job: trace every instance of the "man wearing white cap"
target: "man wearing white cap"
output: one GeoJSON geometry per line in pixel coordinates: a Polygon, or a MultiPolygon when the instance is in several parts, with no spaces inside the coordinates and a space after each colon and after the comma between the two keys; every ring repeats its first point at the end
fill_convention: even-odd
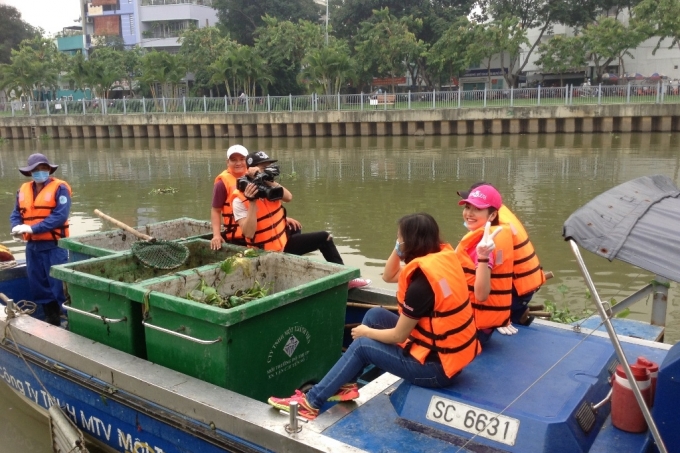
{"type": "Polygon", "coordinates": [[[71,202],[71,188],[66,182],[51,176],[59,166],[51,164],[44,154],[32,154],[28,159],[27,166],[18,169],[24,176],[31,177],[32,181],[24,183],[17,193],[15,206],[10,218],[12,235],[22,235],[26,243],[26,265],[30,289],[33,300],[39,306],[33,316],[54,325],[60,325],[61,306],[65,300],[62,282],[49,276],[50,266],[67,263],[68,259],[68,251],[58,247],[58,239],[69,237],[69,217],[71,202]]]}
{"type": "Polygon", "coordinates": [[[215,178],[211,214],[211,221],[213,236],[211,240],[211,249],[219,251],[224,241],[234,244],[246,246],[246,243],[241,228],[234,219],[233,214],[233,209],[228,199],[230,194],[237,188],[237,179],[245,175],[247,171],[246,157],[248,156],[248,151],[244,146],[237,144],[228,148],[227,153],[227,169],[215,178]],[[224,225],[224,230],[222,233],[222,225],[224,225]]]}

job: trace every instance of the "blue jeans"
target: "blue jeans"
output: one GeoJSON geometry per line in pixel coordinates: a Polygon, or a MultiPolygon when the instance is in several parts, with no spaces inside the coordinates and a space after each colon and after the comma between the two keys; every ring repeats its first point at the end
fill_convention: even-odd
{"type": "MultiPolygon", "coordinates": [[[[426,361],[423,365],[409,354],[404,355],[404,349],[395,344],[386,344],[365,337],[361,337],[353,341],[341,358],[318,384],[312,387],[307,394],[307,400],[314,408],[319,408],[346,383],[355,381],[367,365],[372,364],[382,370],[398,376],[415,385],[434,388],[450,386],[454,381],[455,375],[451,378],[447,377],[439,361],[426,361]]],[[[399,315],[382,308],[377,307],[369,310],[364,317],[362,324],[375,329],[388,329],[396,326],[399,315]]]]}
{"type": "Polygon", "coordinates": [[[526,310],[529,303],[531,301],[535,291],[533,291],[521,296],[518,295],[514,287],[513,286],[512,293],[511,320],[511,323],[520,324],[521,319],[526,310]]]}

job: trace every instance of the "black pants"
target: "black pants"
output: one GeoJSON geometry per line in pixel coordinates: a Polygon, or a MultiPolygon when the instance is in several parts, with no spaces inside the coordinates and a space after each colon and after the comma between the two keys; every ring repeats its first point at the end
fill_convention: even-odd
{"type": "Polygon", "coordinates": [[[324,231],[308,233],[293,233],[289,235],[284,251],[286,253],[297,255],[303,255],[314,251],[319,250],[327,262],[329,262],[343,265],[344,263],[332,239],[329,239],[330,234],[324,231]]]}

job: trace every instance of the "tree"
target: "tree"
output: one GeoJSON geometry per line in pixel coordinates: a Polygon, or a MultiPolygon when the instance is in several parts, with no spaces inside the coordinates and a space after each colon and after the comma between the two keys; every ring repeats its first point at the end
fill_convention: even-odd
{"type": "Polygon", "coordinates": [[[34,89],[42,92],[46,90],[56,91],[58,85],[59,75],[64,65],[65,58],[64,54],[59,53],[53,40],[37,36],[30,40],[25,40],[20,43],[18,50],[11,50],[10,64],[0,65],[0,89],[5,89],[10,92],[14,91],[15,97],[23,95],[31,101],[34,97],[34,89]]]}
{"type": "Polygon", "coordinates": [[[300,19],[304,20],[315,21],[319,19],[320,7],[314,4],[314,0],[213,0],[213,7],[217,10],[220,25],[229,32],[230,37],[239,43],[249,45],[254,44],[254,35],[257,28],[265,25],[263,17],[267,15],[282,20],[296,22],[300,19]]]}
{"type": "Polygon", "coordinates": [[[433,77],[440,82],[446,82],[447,85],[452,78],[458,78],[470,65],[470,54],[467,50],[473,45],[476,33],[476,25],[468,20],[467,17],[461,17],[453,24],[449,28],[437,42],[430,48],[428,62],[429,60],[428,70],[433,77]]]}
{"type": "Polygon", "coordinates": [[[352,76],[354,66],[350,57],[350,53],[349,48],[345,42],[334,38],[329,41],[329,45],[318,48],[311,49],[304,59],[299,77],[312,91],[319,91],[327,95],[337,94],[348,79],[352,76]]]}
{"type": "Polygon", "coordinates": [[[510,31],[505,44],[507,48],[516,48],[516,44],[526,39],[526,32],[530,29],[538,29],[538,33],[533,41],[525,43],[529,50],[522,53],[518,52],[510,56],[507,73],[505,77],[507,83],[511,86],[516,86],[520,75],[526,66],[531,60],[533,52],[538,46],[545,34],[556,24],[561,24],[572,27],[582,26],[595,20],[598,11],[606,5],[614,4],[612,0],[585,0],[578,2],[567,0],[528,0],[520,2],[513,0],[480,0],[481,11],[480,18],[498,20],[511,19],[517,23],[510,31]]]}
{"type": "Polygon", "coordinates": [[[207,67],[207,72],[210,76],[209,80],[211,84],[219,85],[220,83],[224,84],[226,93],[229,98],[236,94],[238,87],[237,81],[238,79],[238,63],[235,51],[239,44],[229,40],[228,45],[224,46],[218,58],[207,67]]]}
{"type": "Polygon", "coordinates": [[[127,75],[125,71],[124,60],[125,51],[116,50],[111,47],[100,47],[93,52],[86,64],[88,77],[87,81],[89,85],[99,97],[105,98],[109,98],[109,92],[113,88],[115,83],[124,79],[127,75]]]}
{"type": "Polygon", "coordinates": [[[131,97],[135,97],[134,90],[134,82],[141,70],[141,58],[146,52],[143,48],[135,46],[131,49],[124,52],[122,61],[123,67],[124,77],[129,88],[131,97]]]}
{"type": "Polygon", "coordinates": [[[211,76],[209,69],[210,64],[216,61],[228,44],[229,39],[223,35],[217,27],[209,27],[199,28],[193,27],[182,32],[180,36],[180,41],[181,45],[179,53],[183,56],[190,70],[195,75],[194,90],[202,93],[209,90],[211,97],[216,84],[210,82],[211,76]]]}
{"type": "Polygon", "coordinates": [[[665,39],[670,40],[669,50],[676,46],[680,49],[680,0],[644,0],[633,9],[633,14],[636,21],[650,37],[655,36],[660,38],[651,54],[655,54],[665,39]]]}
{"type": "Polygon", "coordinates": [[[602,76],[611,62],[621,58],[625,55],[633,58],[628,49],[637,47],[640,43],[646,39],[646,35],[639,28],[634,25],[627,27],[619,21],[614,18],[606,17],[601,17],[599,21],[588,25],[584,29],[580,37],[584,42],[584,46],[586,50],[586,59],[590,61],[594,64],[597,76],[597,81],[601,82],[602,76]]]}
{"type": "Polygon", "coordinates": [[[471,64],[484,64],[487,70],[487,79],[488,88],[491,88],[491,68],[493,57],[501,53],[501,47],[499,34],[499,30],[494,22],[489,22],[484,24],[475,24],[472,30],[473,38],[467,49],[468,58],[471,64]]]}
{"type": "Polygon", "coordinates": [[[255,35],[255,46],[259,54],[266,60],[268,69],[275,83],[271,90],[273,94],[283,95],[292,94],[299,94],[303,92],[303,88],[298,81],[297,77],[301,69],[301,63],[306,54],[312,49],[318,49],[325,46],[324,29],[320,24],[301,19],[296,23],[288,21],[282,21],[266,15],[263,19],[265,26],[257,29],[255,35]]]}
{"type": "Polygon", "coordinates": [[[361,76],[365,79],[372,76],[388,76],[392,78],[405,74],[413,69],[412,64],[416,63],[418,57],[426,51],[425,43],[416,38],[415,34],[409,29],[409,24],[417,26],[421,24],[420,20],[409,17],[398,19],[390,14],[389,10],[386,8],[379,11],[375,11],[372,19],[363,23],[360,31],[356,38],[356,49],[361,71],[361,76]]]}
{"type": "Polygon", "coordinates": [[[70,88],[73,90],[80,90],[84,92],[89,86],[89,81],[91,77],[90,72],[90,65],[89,61],[85,59],[81,51],[76,53],[76,54],[68,58],[66,67],[69,68],[64,76],[69,83],[70,88]]]}
{"type": "Polygon", "coordinates": [[[475,0],[331,0],[330,7],[330,22],[338,37],[348,40],[352,45],[352,40],[360,30],[363,22],[370,21],[375,11],[387,8],[393,16],[398,19],[411,16],[419,19],[422,23],[419,29],[413,30],[417,38],[427,44],[432,45],[445,33],[448,28],[462,16],[467,16],[476,2],[475,0]]]}
{"type": "Polygon", "coordinates": [[[15,7],[8,5],[0,4],[0,64],[6,64],[10,63],[11,49],[17,49],[23,40],[34,38],[40,34],[39,30],[22,20],[20,12],[15,7]]]}
{"type": "Polygon", "coordinates": [[[563,85],[563,74],[570,70],[575,70],[587,65],[586,58],[586,53],[583,40],[576,37],[568,37],[560,35],[556,35],[551,37],[549,41],[540,44],[538,50],[539,58],[535,62],[537,66],[541,67],[544,73],[560,73],[560,85],[563,85]]]}

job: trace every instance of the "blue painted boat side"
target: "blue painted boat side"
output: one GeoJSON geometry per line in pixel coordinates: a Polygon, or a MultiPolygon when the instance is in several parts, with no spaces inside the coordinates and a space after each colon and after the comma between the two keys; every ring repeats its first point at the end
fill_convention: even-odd
{"type": "MultiPolygon", "coordinates": [[[[257,452],[266,453],[270,451],[224,431],[213,431],[211,427],[185,416],[118,390],[112,390],[109,385],[71,369],[66,368],[63,364],[55,364],[61,371],[57,373],[33,363],[31,368],[64,412],[84,433],[117,451],[129,452],[148,451],[159,453],[185,453],[190,452],[213,453],[223,453],[225,447],[230,447],[231,451],[257,452]],[[204,439],[200,436],[202,431],[204,439]]],[[[0,377],[12,388],[38,406],[46,410],[49,406],[48,394],[41,388],[40,384],[30,372],[21,358],[4,348],[0,348],[0,377]]],[[[48,357],[42,357],[46,364],[52,362],[48,357]]]]}

